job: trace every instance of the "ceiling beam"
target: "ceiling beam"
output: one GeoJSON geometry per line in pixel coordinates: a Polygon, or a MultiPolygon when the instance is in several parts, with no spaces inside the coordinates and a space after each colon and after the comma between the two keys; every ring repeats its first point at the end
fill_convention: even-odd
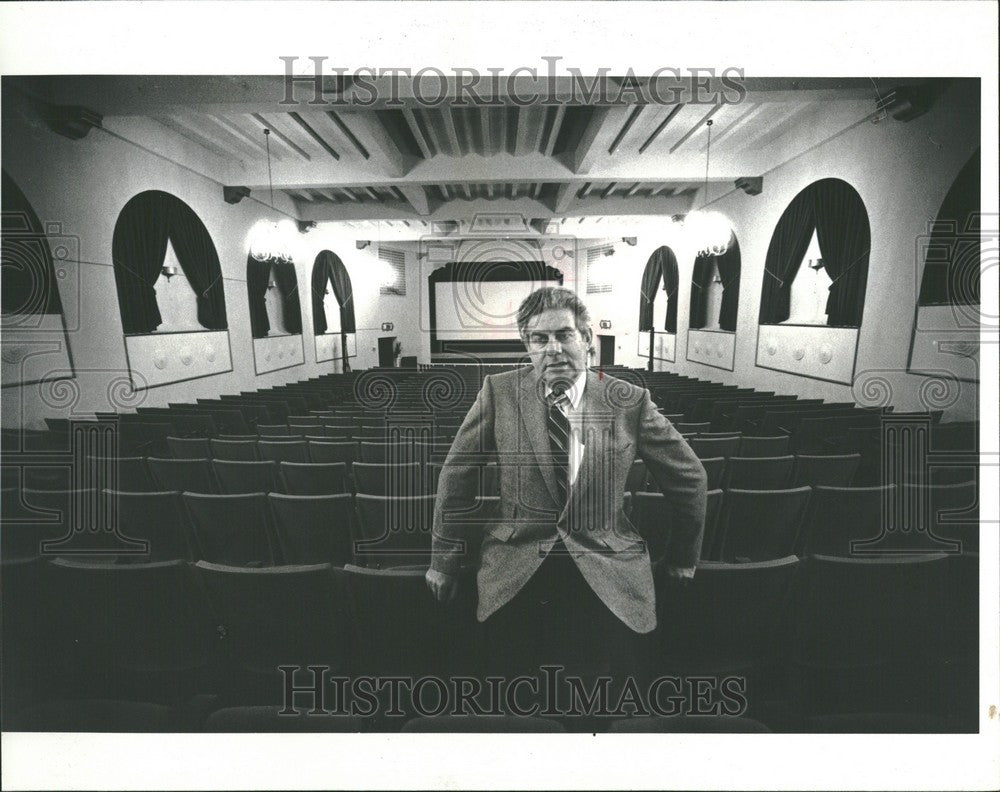
{"type": "Polygon", "coordinates": [[[361,203],[361,199],[351,190],[343,187],[338,188],[339,192],[346,196],[350,202],[355,203],[361,203]]]}
{"type": "Polygon", "coordinates": [[[439,113],[444,129],[447,143],[452,157],[462,157],[462,151],[451,107],[445,106],[439,107],[439,113]]]}
{"type": "Polygon", "coordinates": [[[403,108],[402,113],[407,124],[424,158],[429,159],[433,157],[435,152],[431,147],[431,144],[425,135],[415,114],[416,111],[410,108],[403,108]]]}
{"type": "Polygon", "coordinates": [[[637,105],[629,115],[625,123],[613,140],[608,149],[608,154],[613,155],[641,114],[646,105],[637,105]]]}
{"type": "Polygon", "coordinates": [[[276,142],[285,147],[296,155],[308,162],[311,161],[311,156],[281,131],[282,130],[276,129],[274,125],[259,113],[253,113],[252,116],[263,129],[269,129],[276,142]]]}
{"type": "Polygon", "coordinates": [[[670,153],[672,154],[683,145],[698,132],[705,127],[705,123],[719,110],[722,105],[716,104],[704,115],[685,133],[671,146],[670,153]]]}
{"type": "Polygon", "coordinates": [[[641,155],[650,147],[676,116],[685,106],[682,102],[671,108],[666,116],[640,146],[638,151],[641,155]]]}
{"type": "Polygon", "coordinates": [[[419,185],[401,185],[396,187],[417,214],[424,216],[429,215],[431,210],[429,197],[425,188],[419,185]]]}
{"type": "MultiPolygon", "coordinates": [[[[491,201],[484,197],[458,201],[448,201],[431,204],[427,215],[418,216],[411,207],[399,202],[353,204],[301,203],[297,205],[302,219],[320,222],[332,222],[350,220],[387,220],[420,219],[438,221],[468,219],[478,213],[503,213],[520,214],[527,218],[552,216],[552,209],[545,202],[524,195],[522,190],[521,198],[511,199],[498,197],[491,201]]],[[[603,199],[593,193],[588,199],[575,199],[563,214],[567,218],[582,217],[639,215],[664,217],[691,211],[693,195],[652,197],[637,195],[629,199],[618,195],[603,199]]]]}
{"type": "MultiPolygon", "coordinates": [[[[155,117],[156,121],[173,132],[198,145],[216,155],[228,160],[242,160],[240,153],[228,147],[223,143],[205,134],[191,126],[187,121],[179,117],[163,115],[155,117]]],[[[232,178],[227,181],[234,181],[232,178]]]]}
{"type": "MultiPolygon", "coordinates": [[[[258,138],[239,128],[230,118],[211,115],[199,115],[197,119],[206,121],[214,125],[225,134],[239,141],[244,148],[253,156],[265,155],[266,149],[265,136],[261,130],[258,138]]],[[[280,148],[276,145],[271,151],[271,155],[274,159],[279,161],[283,159],[280,148]]]]}
{"type": "Polygon", "coordinates": [[[552,124],[549,130],[549,136],[544,146],[543,153],[547,156],[552,156],[554,152],[555,144],[560,132],[565,115],[566,105],[556,106],[552,124]]]}
{"type": "Polygon", "coordinates": [[[533,146],[537,145],[538,132],[536,119],[527,106],[518,108],[515,132],[514,156],[519,158],[537,151],[533,146]]]}
{"type": "Polygon", "coordinates": [[[595,107],[587,124],[574,150],[566,154],[564,161],[574,174],[587,174],[600,156],[608,151],[616,133],[624,124],[630,112],[629,107],[595,107]]]}
{"type": "Polygon", "coordinates": [[[302,129],[334,159],[340,161],[340,154],[331,146],[327,140],[314,129],[312,125],[308,122],[297,112],[292,112],[289,115],[302,129]]]}
{"type": "Polygon", "coordinates": [[[558,185],[552,204],[552,209],[554,213],[559,214],[565,213],[571,204],[577,188],[577,184],[570,182],[564,182],[558,185]]]}

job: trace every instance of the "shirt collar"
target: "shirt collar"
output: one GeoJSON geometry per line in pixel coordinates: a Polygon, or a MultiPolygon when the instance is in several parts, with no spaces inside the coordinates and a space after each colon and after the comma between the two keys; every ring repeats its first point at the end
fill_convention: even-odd
{"type": "MultiPolygon", "coordinates": [[[[573,410],[578,410],[586,384],[587,371],[582,371],[564,395],[568,397],[573,410]]],[[[552,388],[546,383],[545,388],[546,399],[552,392],[552,388]]]]}

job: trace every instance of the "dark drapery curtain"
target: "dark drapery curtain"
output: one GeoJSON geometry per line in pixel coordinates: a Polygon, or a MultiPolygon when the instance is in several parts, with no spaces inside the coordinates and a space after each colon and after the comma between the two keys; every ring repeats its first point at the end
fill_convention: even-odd
{"type": "Polygon", "coordinates": [[[716,262],[722,284],[723,291],[719,314],[719,326],[721,330],[735,332],[737,325],[741,272],[741,255],[738,241],[734,238],[733,243],[724,255],[716,257],[716,262]]]}
{"type": "Polygon", "coordinates": [[[980,211],[980,152],[978,148],[956,178],[941,205],[927,244],[925,266],[921,282],[919,305],[975,305],[980,303],[981,254],[980,225],[977,221],[980,211]]]}
{"type": "Polygon", "coordinates": [[[61,304],[55,279],[51,251],[41,223],[27,199],[10,176],[2,172],[2,237],[0,269],[0,295],[2,299],[2,314],[9,315],[61,314],[61,304]]]}
{"type": "Polygon", "coordinates": [[[353,299],[353,291],[350,276],[341,260],[335,255],[331,253],[329,266],[330,270],[330,278],[334,293],[340,307],[341,317],[341,333],[354,333],[356,329],[355,324],[355,313],[353,299]]]}
{"type": "Polygon", "coordinates": [[[812,183],[796,196],[779,219],[767,252],[759,318],[760,324],[778,324],[789,317],[791,286],[815,230],[825,267],[832,281],[827,304],[828,326],[860,327],[865,299],[870,245],[870,227],[866,209],[856,190],[844,181],[832,177],[812,183]]]}
{"type": "Polygon", "coordinates": [[[297,274],[293,262],[273,262],[273,271],[276,284],[282,296],[285,330],[288,334],[300,334],[302,330],[302,323],[297,274]]]}
{"type": "Polygon", "coordinates": [[[205,226],[191,208],[171,195],[169,203],[169,237],[180,266],[196,294],[198,323],[207,329],[222,330],[228,328],[222,273],[217,251],[205,226]]]}
{"type": "Polygon", "coordinates": [[[759,324],[777,324],[788,319],[790,311],[790,295],[792,283],[808,247],[816,225],[814,215],[811,186],[803,190],[793,199],[780,218],[772,236],[766,256],[759,317],[759,324]]]}
{"type": "Polygon", "coordinates": [[[859,194],[840,180],[824,179],[812,185],[816,232],[824,266],[832,281],[827,302],[828,326],[845,327],[858,327],[861,323],[865,298],[871,237],[867,213],[859,194]]]}
{"type": "Polygon", "coordinates": [[[247,258],[246,277],[252,337],[257,338],[266,337],[270,329],[270,322],[267,314],[265,298],[271,270],[271,260],[258,261],[252,255],[247,258]]]}
{"type": "Polygon", "coordinates": [[[662,275],[659,252],[657,249],[649,258],[643,272],[640,290],[639,319],[639,332],[643,332],[653,330],[653,306],[662,275]]]}
{"type": "Polygon", "coordinates": [[[223,283],[218,255],[207,229],[190,207],[174,196],[160,191],[148,191],[136,195],[125,205],[117,220],[113,237],[112,256],[124,333],[147,333],[155,331],[162,320],[157,304],[154,285],[161,273],[168,240],[172,245],[179,263],[197,298],[198,322],[207,329],[219,330],[228,328],[223,283]]]}
{"type": "Polygon", "coordinates": [[[708,302],[708,292],[710,285],[715,256],[698,256],[695,261],[692,273],[691,291],[689,311],[689,329],[703,329],[708,322],[707,306],[708,302]]]}
{"type": "Polygon", "coordinates": [[[677,333],[677,318],[679,275],[676,257],[671,248],[662,246],[658,251],[660,255],[660,263],[663,279],[663,286],[667,299],[667,307],[665,325],[664,329],[670,333],[677,333]]]}
{"type": "Polygon", "coordinates": [[[311,279],[314,331],[318,335],[326,332],[327,325],[323,308],[323,298],[328,280],[340,307],[341,333],[355,333],[355,316],[353,300],[353,291],[349,274],[339,257],[329,250],[323,250],[315,260],[311,279]]]}
{"type": "Polygon", "coordinates": [[[311,277],[311,289],[314,335],[323,335],[328,328],[323,304],[326,286],[329,278],[329,269],[326,263],[327,251],[322,251],[315,260],[311,277]]]}
{"type": "Polygon", "coordinates": [[[170,225],[170,196],[157,190],[138,194],[127,203],[118,217],[113,236],[112,257],[123,329],[126,334],[147,333],[155,331],[162,321],[156,299],[154,285],[160,275],[165,257],[170,225]]]}

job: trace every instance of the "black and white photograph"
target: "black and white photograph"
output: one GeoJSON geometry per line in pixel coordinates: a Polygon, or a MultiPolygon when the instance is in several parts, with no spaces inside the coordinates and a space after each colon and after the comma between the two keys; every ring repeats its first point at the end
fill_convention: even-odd
{"type": "Polygon", "coordinates": [[[985,2],[234,2],[17,2],[0,4],[0,163],[2,167],[2,434],[0,711],[5,789],[509,788],[990,789],[1000,786],[998,337],[997,4],[985,2]]]}

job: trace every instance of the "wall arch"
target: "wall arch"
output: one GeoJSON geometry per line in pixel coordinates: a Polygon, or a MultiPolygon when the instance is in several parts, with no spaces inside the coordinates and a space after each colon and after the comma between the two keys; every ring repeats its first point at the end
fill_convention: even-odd
{"type": "Polygon", "coordinates": [[[207,330],[224,330],[228,328],[223,280],[217,251],[209,233],[196,213],[178,197],[162,191],[150,190],[138,194],[126,203],[117,218],[112,241],[112,257],[123,329],[126,335],[154,333],[163,321],[157,301],[154,285],[161,273],[169,241],[196,296],[198,323],[207,330]]]}
{"type": "Polygon", "coordinates": [[[799,271],[813,235],[817,235],[823,264],[831,280],[826,307],[827,327],[861,327],[866,290],[871,239],[871,231],[867,211],[859,194],[850,184],[838,178],[827,178],[813,182],[796,195],[782,214],[772,234],[766,256],[759,314],[759,325],[777,325],[789,319],[792,285],[799,271]]]}

